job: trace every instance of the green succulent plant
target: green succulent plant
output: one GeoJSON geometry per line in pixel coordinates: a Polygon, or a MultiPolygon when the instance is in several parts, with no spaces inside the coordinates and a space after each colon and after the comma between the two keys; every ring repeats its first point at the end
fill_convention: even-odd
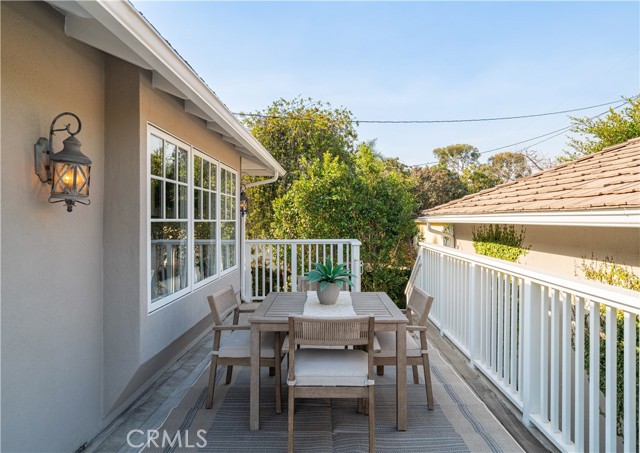
{"type": "Polygon", "coordinates": [[[345,264],[336,264],[334,267],[331,259],[327,259],[325,264],[319,263],[313,263],[315,269],[311,270],[306,276],[310,283],[319,282],[319,289],[323,290],[330,284],[334,284],[338,286],[345,284],[353,286],[351,278],[356,276],[347,269],[345,264]]]}

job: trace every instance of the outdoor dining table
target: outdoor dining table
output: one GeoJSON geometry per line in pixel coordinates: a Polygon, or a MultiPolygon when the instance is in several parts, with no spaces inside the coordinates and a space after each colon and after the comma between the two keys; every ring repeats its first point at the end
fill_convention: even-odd
{"type": "MultiPolygon", "coordinates": [[[[250,430],[259,430],[260,400],[260,366],[259,357],[261,333],[265,331],[280,332],[288,332],[288,316],[293,315],[302,315],[307,295],[305,292],[270,292],[260,306],[249,318],[251,329],[251,369],[250,392],[250,430]]],[[[397,429],[405,432],[407,424],[407,400],[406,353],[406,332],[407,318],[385,292],[350,292],[352,304],[356,315],[373,315],[375,319],[375,331],[395,331],[397,348],[396,355],[396,389],[397,429]]]]}

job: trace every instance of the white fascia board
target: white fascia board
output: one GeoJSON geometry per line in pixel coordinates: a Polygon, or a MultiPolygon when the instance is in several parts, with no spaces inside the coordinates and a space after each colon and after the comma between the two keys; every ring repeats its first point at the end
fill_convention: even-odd
{"type": "Polygon", "coordinates": [[[420,216],[415,220],[419,223],[437,223],[490,224],[511,224],[534,225],[565,226],[615,227],[623,227],[640,228],[640,209],[618,209],[583,211],[551,212],[543,212],[500,214],[466,215],[446,215],[420,216]]]}
{"type": "Polygon", "coordinates": [[[88,2],[79,2],[82,8],[123,42],[179,92],[184,94],[195,106],[223,128],[228,135],[237,141],[269,169],[283,176],[286,172],[274,158],[232,113],[162,37],[127,1],[96,0],[88,2]]]}

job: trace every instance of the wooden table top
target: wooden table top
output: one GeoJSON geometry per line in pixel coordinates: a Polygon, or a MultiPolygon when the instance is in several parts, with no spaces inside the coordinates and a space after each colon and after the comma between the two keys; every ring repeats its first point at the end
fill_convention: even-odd
{"type": "MultiPolygon", "coordinates": [[[[249,323],[271,323],[278,324],[287,323],[289,315],[302,315],[305,301],[307,296],[306,292],[270,292],[260,305],[260,306],[249,318],[249,323]]],[[[351,292],[353,307],[357,315],[374,315],[376,324],[407,324],[407,318],[385,292],[351,292]]]]}

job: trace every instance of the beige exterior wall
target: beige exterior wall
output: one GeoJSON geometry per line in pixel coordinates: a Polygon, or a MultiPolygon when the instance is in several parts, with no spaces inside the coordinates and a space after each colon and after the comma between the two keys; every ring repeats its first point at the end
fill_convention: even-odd
{"type": "MultiPolygon", "coordinates": [[[[2,175],[1,200],[2,333],[1,342],[2,364],[2,451],[76,450],[101,428],[102,335],[103,215],[104,183],[104,54],[65,37],[63,17],[45,3],[1,2],[1,130],[2,175]],[[90,206],[79,206],[70,214],[63,205],[47,203],[50,186],[41,183],[34,173],[33,145],[40,136],[48,136],[50,123],[56,115],[65,111],[75,112],[82,119],[83,127],[78,137],[82,144],[82,151],[92,159],[90,206]]],[[[59,134],[54,149],[59,152],[64,134],[59,134]]]]}
{"type": "Polygon", "coordinates": [[[109,193],[105,216],[110,222],[105,231],[105,265],[105,294],[110,293],[109,297],[105,296],[105,320],[105,381],[104,390],[105,414],[110,415],[129,403],[150,379],[175,357],[200,338],[209,326],[210,311],[205,297],[229,284],[240,290],[240,271],[235,271],[149,314],[147,303],[149,295],[147,206],[149,161],[147,146],[148,124],[157,127],[219,160],[240,173],[240,155],[214,132],[206,128],[204,120],[185,113],[182,100],[152,87],[151,74],[116,58],[107,57],[107,118],[109,126],[108,144],[112,139],[115,146],[109,146],[107,156],[107,177],[118,194],[109,193]],[[126,102],[127,97],[135,100],[135,107],[126,102]]]}
{"type": "MultiPolygon", "coordinates": [[[[583,273],[579,268],[585,258],[590,262],[593,255],[599,262],[606,257],[612,258],[616,263],[623,264],[631,268],[636,274],[640,274],[640,228],[613,228],[568,226],[516,225],[516,230],[526,228],[525,245],[531,247],[529,253],[520,259],[519,263],[541,271],[558,275],[583,277],[583,273]]],[[[473,246],[472,235],[473,224],[455,224],[455,238],[456,248],[467,253],[475,253],[473,246]]],[[[434,234],[427,232],[426,224],[420,224],[420,229],[426,237],[428,243],[436,243],[441,245],[441,238],[434,234]]],[[[436,226],[432,229],[442,229],[436,226]]]]}
{"type": "MultiPolygon", "coordinates": [[[[206,296],[227,284],[239,289],[240,271],[232,272],[148,315],[148,248],[147,201],[148,184],[147,123],[152,123],[240,172],[240,155],[215,133],[207,129],[204,121],[184,112],[183,101],[152,88],[150,73],[68,38],[64,33],[64,17],[46,3],[1,2],[2,114],[1,218],[2,380],[2,451],[74,451],[99,433],[159,373],[205,333],[210,324],[206,296]],[[47,135],[51,120],[63,110],[79,114],[84,126],[79,136],[83,152],[92,159],[90,206],[79,206],[68,214],[63,205],[51,205],[47,201],[50,185],[41,184],[34,172],[33,145],[39,137],[47,135]]],[[[55,152],[62,147],[58,139],[55,152]]]]}

